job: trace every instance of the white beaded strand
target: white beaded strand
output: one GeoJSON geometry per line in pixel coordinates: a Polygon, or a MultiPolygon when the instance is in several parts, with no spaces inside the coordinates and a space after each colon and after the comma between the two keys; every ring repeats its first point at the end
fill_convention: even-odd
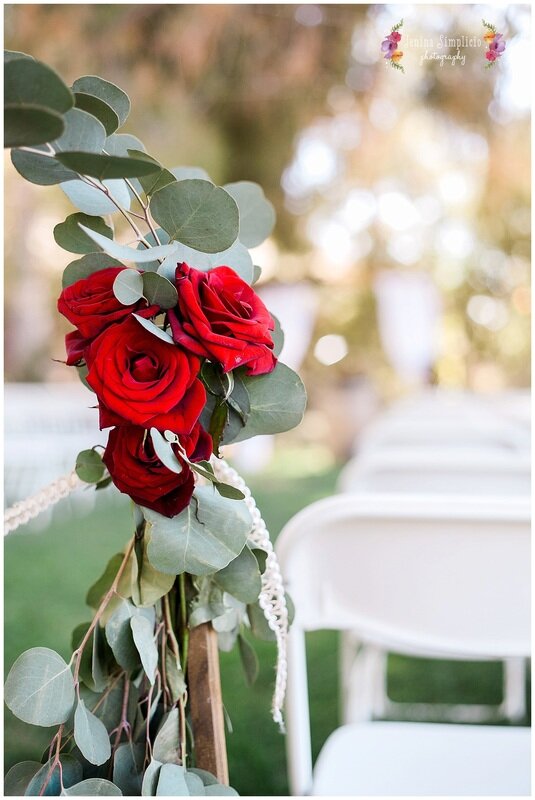
{"type": "Polygon", "coordinates": [[[61,477],[45,488],[25,500],[16,503],[4,511],[4,537],[22,525],[28,522],[84,484],[74,470],[70,475],[61,477]]]}
{"type": "Polygon", "coordinates": [[[284,722],[282,712],[286,690],[287,678],[287,651],[288,617],[284,586],[279,564],[267,528],[249,488],[239,474],[225,460],[212,457],[211,461],[216,477],[240,490],[245,496],[245,502],[253,520],[253,527],[249,538],[262,549],[267,552],[266,567],[262,577],[262,588],[259,598],[259,604],[263,611],[268,624],[275,634],[277,643],[277,662],[275,688],[272,704],[272,717],[284,733],[284,722]]]}

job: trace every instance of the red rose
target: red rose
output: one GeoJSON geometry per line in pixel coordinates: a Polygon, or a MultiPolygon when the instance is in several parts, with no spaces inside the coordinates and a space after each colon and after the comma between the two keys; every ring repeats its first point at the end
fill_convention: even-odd
{"type": "Polygon", "coordinates": [[[193,462],[208,460],[212,454],[213,450],[213,445],[212,438],[205,430],[198,421],[191,432],[192,433],[180,435],[180,441],[189,459],[193,462]]]}
{"type": "Polygon", "coordinates": [[[184,262],[176,269],[176,285],[178,292],[178,307],[168,312],[174,340],[192,353],[220,363],[226,372],[247,364],[247,374],[256,375],[271,372],[278,361],[272,351],[274,344],[270,333],[274,328],[274,322],[265,306],[253,289],[246,283],[229,267],[221,266],[205,272],[190,268],[184,262]]]}
{"type": "Polygon", "coordinates": [[[99,400],[101,428],[128,423],[139,425],[145,428],[155,427],[161,430],[168,429],[176,433],[190,433],[198,419],[206,401],[206,393],[203,385],[197,377],[200,365],[199,359],[172,343],[163,340],[145,329],[135,317],[131,316],[120,324],[109,327],[93,342],[86,352],[86,359],[89,370],[86,380],[96,393],[99,400]]]}
{"type": "Polygon", "coordinates": [[[67,287],[63,290],[58,300],[58,311],[77,327],[83,337],[87,339],[93,339],[112,323],[120,322],[134,311],[144,317],[154,316],[160,309],[156,306],[147,307],[147,302],[144,298],[131,305],[126,306],[119,302],[113,292],[113,285],[116,277],[125,267],[111,267],[97,271],[67,287]]]}
{"type": "Polygon", "coordinates": [[[182,466],[182,472],[178,474],[165,467],[155,454],[150,434],[142,427],[126,425],[112,429],[110,433],[107,446],[103,456],[103,460],[115,484],[120,491],[128,495],[138,504],[154,510],[167,517],[173,517],[180,513],[189,504],[194,488],[194,476],[188,465],[179,455],[177,447],[175,451],[182,466]]]}
{"type": "Polygon", "coordinates": [[[67,359],[66,364],[70,366],[77,366],[85,357],[85,352],[91,343],[91,340],[86,339],[76,330],[67,334],[65,338],[65,345],[67,353],[67,359]]]}

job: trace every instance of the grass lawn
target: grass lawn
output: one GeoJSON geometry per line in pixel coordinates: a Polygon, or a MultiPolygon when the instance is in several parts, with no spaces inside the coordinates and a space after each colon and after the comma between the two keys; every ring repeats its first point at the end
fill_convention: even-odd
{"type": "MultiPolygon", "coordinates": [[[[101,496],[94,510],[84,514],[56,515],[47,530],[35,533],[23,529],[7,538],[5,546],[5,672],[23,650],[33,646],[48,646],[69,657],[71,631],[77,624],[91,617],[84,601],[87,588],[100,574],[108,558],[121,548],[131,533],[129,505],[128,501],[111,503],[101,496]]],[[[222,678],[224,701],[233,726],[233,733],[227,736],[231,782],[241,795],[283,795],[288,793],[283,737],[271,720],[269,712],[274,675],[275,645],[255,641],[261,667],[257,683],[250,689],[246,686],[237,653],[221,653],[222,678]]],[[[498,665],[451,664],[396,657],[389,658],[389,691],[393,699],[410,701],[499,702],[501,671],[498,665]]],[[[276,476],[272,473],[251,479],[250,484],[272,536],[276,537],[284,523],[298,510],[316,499],[333,493],[338,471],[332,468],[319,474],[298,478],[287,474],[276,476]]],[[[309,636],[309,668],[314,756],[338,722],[337,667],[337,635],[331,632],[319,632],[309,636]]],[[[16,761],[39,758],[51,737],[53,730],[30,727],[17,720],[6,709],[5,756],[6,771],[16,761]]]]}

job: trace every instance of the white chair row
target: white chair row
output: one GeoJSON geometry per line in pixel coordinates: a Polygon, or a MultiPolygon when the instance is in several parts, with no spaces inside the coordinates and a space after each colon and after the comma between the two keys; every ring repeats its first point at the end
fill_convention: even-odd
{"type": "Polygon", "coordinates": [[[289,678],[287,711],[289,772],[293,795],[529,795],[529,729],[523,728],[368,721],[342,726],[328,739],[312,772],[306,663],[305,632],[320,629],[350,631],[367,645],[407,654],[480,660],[529,657],[530,647],[529,600],[529,503],[521,498],[383,495],[360,495],[339,495],[315,503],[299,513],[285,526],[276,544],[287,585],[296,605],[296,618],[290,634],[288,660],[289,678]]]}

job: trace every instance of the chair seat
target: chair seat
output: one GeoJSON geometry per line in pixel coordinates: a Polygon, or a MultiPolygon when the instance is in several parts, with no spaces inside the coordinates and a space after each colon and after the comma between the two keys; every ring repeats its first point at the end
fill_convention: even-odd
{"type": "Polygon", "coordinates": [[[336,730],[327,740],[315,765],[312,795],[392,795],[396,796],[417,795],[530,795],[530,728],[509,727],[384,722],[376,722],[346,725],[336,730]]]}

